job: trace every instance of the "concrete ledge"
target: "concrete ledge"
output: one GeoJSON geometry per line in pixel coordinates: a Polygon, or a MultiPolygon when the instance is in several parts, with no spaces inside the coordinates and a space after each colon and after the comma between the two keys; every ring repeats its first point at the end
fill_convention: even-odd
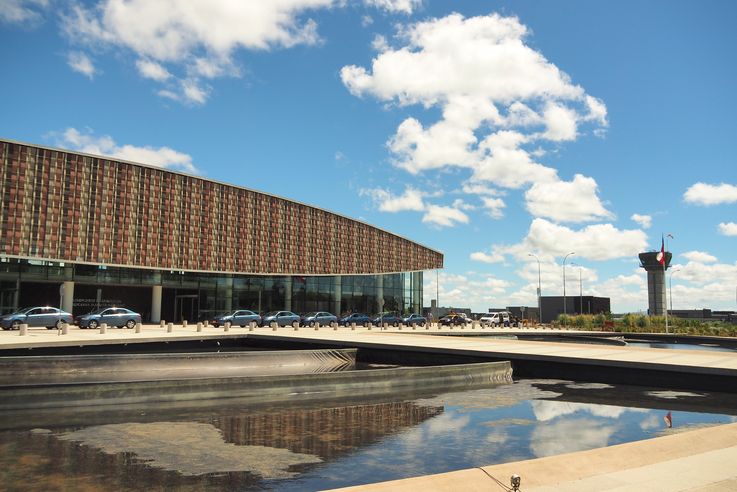
{"type": "Polygon", "coordinates": [[[444,389],[459,386],[464,388],[483,387],[492,384],[511,383],[512,371],[510,362],[493,362],[480,364],[379,369],[367,371],[349,371],[315,374],[301,374],[273,376],[195,378],[175,380],[168,379],[133,382],[80,383],[8,387],[0,388],[0,410],[6,410],[136,404],[155,402],[178,402],[203,399],[251,398],[260,402],[284,400],[350,396],[359,393],[363,395],[432,388],[444,389]]]}
{"type": "Polygon", "coordinates": [[[328,349],[324,350],[261,351],[249,351],[190,353],[117,354],[61,356],[24,356],[0,357],[0,386],[23,386],[115,381],[122,382],[167,379],[186,379],[208,377],[276,375],[315,373],[354,369],[357,349],[328,349]]]}
{"type": "Polygon", "coordinates": [[[737,477],[737,423],[690,431],[647,440],[628,443],[585,451],[426,476],[338,489],[344,491],[397,491],[404,492],[477,491],[502,490],[490,477],[491,476],[508,486],[512,473],[522,476],[521,489],[526,492],[633,490],[682,491],[689,490],[734,490],[737,477]]]}

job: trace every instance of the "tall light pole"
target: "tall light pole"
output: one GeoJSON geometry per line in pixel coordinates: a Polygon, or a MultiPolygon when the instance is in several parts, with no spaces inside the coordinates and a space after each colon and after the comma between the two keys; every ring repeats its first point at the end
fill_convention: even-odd
{"type": "Polygon", "coordinates": [[[573,262],[569,265],[573,266],[577,266],[579,270],[579,299],[580,297],[579,303],[580,313],[578,314],[584,314],[584,310],[582,300],[582,269],[583,267],[579,264],[573,263],[573,262]]]}
{"type": "Polygon", "coordinates": [[[571,252],[567,254],[566,254],[564,258],[563,265],[563,303],[564,313],[562,314],[566,315],[567,313],[566,298],[566,278],[565,267],[568,256],[575,255],[575,252],[571,252]]]}
{"type": "Polygon", "coordinates": [[[669,289],[670,305],[671,315],[673,311],[673,306],[672,285],[672,278],[675,273],[679,271],[680,271],[680,269],[676,269],[671,271],[669,279],[669,289]]]}
{"type": "Polygon", "coordinates": [[[533,257],[537,260],[538,266],[538,286],[537,290],[538,304],[538,322],[542,324],[542,315],[541,292],[541,270],[540,261],[538,257],[534,253],[530,253],[527,255],[533,257]]]}

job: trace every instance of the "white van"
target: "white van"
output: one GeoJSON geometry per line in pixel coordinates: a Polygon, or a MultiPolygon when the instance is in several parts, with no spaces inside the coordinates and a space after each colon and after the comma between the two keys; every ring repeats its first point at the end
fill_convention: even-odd
{"type": "Polygon", "coordinates": [[[499,312],[489,313],[481,317],[479,320],[482,326],[510,326],[510,314],[506,311],[499,312]]]}

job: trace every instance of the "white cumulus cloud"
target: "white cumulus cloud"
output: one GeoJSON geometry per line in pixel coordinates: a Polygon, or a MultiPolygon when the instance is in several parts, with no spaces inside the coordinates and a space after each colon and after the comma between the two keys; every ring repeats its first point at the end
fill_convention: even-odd
{"type": "Polygon", "coordinates": [[[91,79],[93,78],[97,72],[91,59],[85,54],[81,52],[70,52],[67,57],[67,63],[72,70],[82,74],[91,79]]]}
{"type": "Polygon", "coordinates": [[[425,204],[423,200],[423,194],[421,191],[411,187],[407,187],[402,195],[397,196],[392,194],[388,191],[380,188],[372,189],[363,189],[358,192],[362,195],[371,197],[374,201],[380,211],[386,212],[415,211],[425,211],[425,204]]]}
{"type": "MultiPolygon", "coordinates": [[[[560,180],[556,170],[535,161],[545,153],[543,146],[576,140],[582,132],[582,124],[603,129],[608,125],[606,107],[602,101],[588,94],[538,51],[526,44],[528,29],[515,17],[506,17],[496,14],[466,18],[459,14],[445,16],[400,27],[393,41],[382,38],[380,48],[369,68],[349,64],[341,69],[341,79],[348,90],[357,97],[371,96],[390,105],[433,107],[440,109],[442,115],[437,121],[426,123],[414,116],[405,117],[387,143],[394,165],[413,174],[453,167],[469,171],[474,185],[518,189],[529,185],[540,186],[529,194],[528,209],[539,215],[563,221],[585,221],[612,217],[596,195],[596,184],[593,179],[577,175],[571,183],[560,180]],[[546,193],[544,185],[576,188],[578,195],[546,193]]],[[[503,201],[486,199],[482,202],[492,218],[502,215],[503,201]]]]}
{"type": "Polygon", "coordinates": [[[702,263],[712,263],[717,261],[716,257],[707,253],[699,251],[690,251],[680,255],[684,257],[690,261],[702,263]]]}
{"type": "Polygon", "coordinates": [[[95,46],[101,45],[120,49],[123,54],[131,53],[144,62],[136,63],[141,76],[158,81],[173,81],[158,93],[163,96],[187,102],[202,103],[206,98],[207,94],[197,79],[239,75],[234,58],[239,50],[266,50],[291,47],[300,44],[314,44],[320,41],[315,21],[304,17],[311,11],[332,6],[335,0],[273,0],[266,2],[233,2],[229,0],[166,0],[153,2],[145,0],[101,0],[92,5],[73,4],[63,15],[64,29],[71,40],[95,46]],[[176,77],[165,77],[175,69],[182,74],[176,77]]]}
{"type": "Polygon", "coordinates": [[[528,210],[533,216],[549,218],[558,222],[583,222],[611,218],[612,214],[606,210],[597,195],[597,185],[594,179],[577,174],[571,182],[562,181],[542,182],[534,184],[525,194],[528,210]]]}
{"type": "Polygon", "coordinates": [[[0,21],[7,23],[17,23],[32,24],[40,21],[43,13],[49,6],[49,0],[2,0],[0,3],[0,21]]]}
{"type": "Polygon", "coordinates": [[[544,255],[562,257],[570,252],[575,252],[577,257],[582,257],[594,261],[609,260],[617,258],[634,257],[640,252],[644,251],[647,245],[647,236],[642,230],[621,230],[616,228],[611,224],[596,224],[577,230],[560,225],[541,218],[537,218],[532,221],[527,235],[520,244],[509,246],[498,246],[496,250],[503,254],[511,254],[521,259],[526,258],[529,251],[537,251],[544,255]]]}
{"type": "Polygon", "coordinates": [[[74,128],[67,128],[64,132],[56,136],[58,146],[85,153],[111,157],[158,167],[181,170],[193,173],[198,172],[190,156],[167,147],[160,147],[156,148],[148,146],[118,145],[112,137],[106,135],[97,137],[90,132],[81,132],[74,128]]]}
{"type": "Polygon", "coordinates": [[[642,228],[647,229],[651,227],[652,223],[652,216],[648,215],[643,215],[635,213],[629,218],[639,224],[642,228]]]}
{"type": "Polygon", "coordinates": [[[391,12],[398,12],[406,14],[410,14],[418,7],[422,5],[422,0],[364,0],[364,3],[368,6],[376,7],[391,12]]]}
{"type": "Polygon", "coordinates": [[[718,185],[714,185],[698,182],[691,186],[684,194],[684,200],[689,203],[707,206],[720,204],[737,203],[737,186],[730,184],[722,183],[718,185]]]}
{"type": "Polygon", "coordinates": [[[449,206],[431,205],[426,206],[426,212],[422,218],[421,222],[443,227],[451,227],[459,223],[469,223],[469,217],[463,212],[457,208],[449,206]]]}
{"type": "Polygon", "coordinates": [[[167,80],[172,76],[162,65],[153,61],[145,59],[141,59],[136,62],[136,66],[141,76],[160,82],[167,80]]]}
{"type": "Polygon", "coordinates": [[[728,236],[737,236],[737,223],[731,222],[724,223],[724,222],[718,225],[719,232],[723,235],[728,236]]]}

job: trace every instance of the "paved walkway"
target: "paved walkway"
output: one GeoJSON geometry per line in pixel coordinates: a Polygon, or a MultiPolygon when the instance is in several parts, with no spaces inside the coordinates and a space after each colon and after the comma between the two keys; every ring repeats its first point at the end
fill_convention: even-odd
{"type": "MultiPolygon", "coordinates": [[[[194,324],[184,327],[177,325],[170,334],[166,328],[155,325],[144,325],[140,334],[128,329],[107,328],[107,334],[100,334],[98,330],[83,330],[72,326],[67,335],[59,335],[57,331],[35,328],[29,329],[27,335],[21,337],[17,331],[0,331],[0,348],[16,348],[150,342],[155,341],[195,340],[225,337],[246,337],[265,338],[302,343],[316,342],[337,347],[352,347],[430,352],[468,356],[481,356],[507,360],[511,359],[571,363],[586,365],[648,369],[695,374],[737,377],[737,353],[731,352],[688,350],[669,350],[621,346],[572,343],[556,343],[462,336],[430,336],[422,327],[416,330],[392,328],[387,330],[360,328],[353,329],[342,327],[335,330],[326,326],[317,330],[309,328],[294,329],[290,327],[280,328],[274,331],[270,328],[257,328],[251,331],[247,328],[233,327],[227,333],[223,328],[205,327],[198,333],[194,324]]],[[[455,334],[512,333],[510,329],[444,329],[431,328],[433,333],[455,334]]],[[[527,329],[528,332],[551,333],[551,330],[527,329]]]]}
{"type": "Polygon", "coordinates": [[[408,492],[485,491],[504,490],[492,477],[509,487],[511,474],[518,474],[521,478],[520,490],[526,492],[588,492],[597,491],[620,492],[627,491],[698,492],[737,491],[737,423],[735,423],[598,449],[517,462],[341,489],[345,491],[378,492],[387,491],[408,492]]]}
{"type": "MultiPolygon", "coordinates": [[[[556,343],[474,337],[437,336],[423,335],[424,330],[412,332],[394,330],[388,331],[334,331],[330,329],[293,331],[289,329],[275,332],[263,332],[253,335],[297,342],[317,341],[341,347],[348,343],[359,348],[389,349],[430,352],[470,356],[483,356],[504,359],[517,359],[571,363],[586,365],[651,369],[698,374],[707,374],[737,377],[737,352],[700,351],[696,350],[669,350],[621,346],[572,343],[556,343]]],[[[462,330],[454,329],[455,334],[462,330]]],[[[465,329],[466,333],[473,330],[465,329]]]]}

